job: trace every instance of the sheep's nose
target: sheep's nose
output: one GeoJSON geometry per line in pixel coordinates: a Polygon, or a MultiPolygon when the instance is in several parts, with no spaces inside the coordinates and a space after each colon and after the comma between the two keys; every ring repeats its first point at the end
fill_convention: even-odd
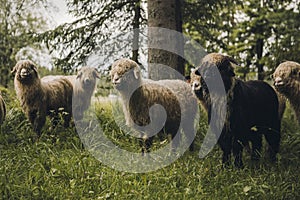
{"type": "Polygon", "coordinates": [[[89,79],[85,79],[85,83],[86,85],[90,85],[91,84],[91,80],[89,79]]]}
{"type": "Polygon", "coordinates": [[[276,77],[274,81],[274,85],[277,86],[285,84],[283,83],[283,79],[280,77],[276,77]]]}
{"type": "Polygon", "coordinates": [[[194,82],[192,85],[192,90],[194,90],[194,91],[199,89],[200,85],[199,82],[194,82]]]}
{"type": "Polygon", "coordinates": [[[115,84],[119,83],[119,78],[114,78],[112,81],[113,84],[115,84]]]}
{"type": "Polygon", "coordinates": [[[113,77],[112,83],[115,85],[119,83],[120,83],[120,78],[119,77],[115,77],[114,79],[113,77]]]}
{"type": "Polygon", "coordinates": [[[22,68],[20,72],[20,75],[23,76],[27,76],[29,74],[27,70],[24,68],[22,68]]]}

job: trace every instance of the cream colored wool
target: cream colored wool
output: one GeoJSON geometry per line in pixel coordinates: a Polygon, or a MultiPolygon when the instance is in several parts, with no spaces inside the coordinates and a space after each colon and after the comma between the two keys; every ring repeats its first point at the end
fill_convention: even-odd
{"type": "Polygon", "coordinates": [[[296,62],[290,61],[285,61],[278,66],[272,76],[274,81],[274,85],[278,93],[279,93],[285,96],[290,102],[292,106],[295,111],[298,122],[300,125],[300,64],[296,62]]]}

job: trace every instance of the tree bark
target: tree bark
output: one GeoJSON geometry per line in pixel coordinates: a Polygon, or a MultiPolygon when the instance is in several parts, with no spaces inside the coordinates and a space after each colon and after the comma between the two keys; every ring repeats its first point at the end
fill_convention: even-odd
{"type": "Polygon", "coordinates": [[[180,56],[183,56],[183,38],[182,34],[178,34],[178,32],[182,33],[182,23],[181,8],[182,4],[181,0],[148,0],[148,46],[149,44],[148,53],[148,63],[149,77],[155,80],[167,78],[174,78],[177,76],[174,74],[170,74],[170,70],[167,70],[167,67],[171,67],[177,71],[181,74],[184,74],[183,58],[180,56]],[[164,29],[151,29],[151,27],[166,28],[164,29]]]}
{"type": "Polygon", "coordinates": [[[140,0],[135,0],[134,18],[133,25],[133,37],[132,54],[132,60],[133,60],[138,63],[138,59],[139,39],[140,29],[139,31],[140,26],[141,10],[140,4],[140,0]]]}
{"type": "Polygon", "coordinates": [[[257,39],[256,44],[257,61],[257,66],[258,80],[264,80],[264,75],[265,77],[264,73],[263,66],[260,62],[262,58],[263,52],[263,43],[264,43],[262,38],[258,38],[260,39],[257,39]]]}

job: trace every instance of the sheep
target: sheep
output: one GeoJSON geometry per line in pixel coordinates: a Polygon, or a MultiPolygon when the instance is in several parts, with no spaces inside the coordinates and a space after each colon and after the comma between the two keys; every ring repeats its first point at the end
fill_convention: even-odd
{"type": "Polygon", "coordinates": [[[73,97],[72,102],[73,118],[76,120],[81,120],[83,117],[84,111],[88,109],[90,105],[91,101],[91,98],[95,89],[96,83],[96,79],[101,77],[95,68],[85,66],[80,69],[77,73],[77,75],[61,76],[48,76],[47,79],[61,78],[63,77],[69,80],[71,83],[73,87],[73,97]]]}
{"type": "Polygon", "coordinates": [[[300,125],[300,105],[299,101],[300,97],[300,64],[296,62],[290,61],[286,61],[282,63],[281,63],[275,70],[272,76],[274,83],[273,83],[275,88],[278,92],[279,93],[287,98],[290,102],[296,114],[297,120],[300,125]]]}
{"type": "Polygon", "coordinates": [[[110,73],[111,79],[115,89],[119,92],[122,100],[124,114],[126,121],[126,125],[133,128],[141,133],[144,140],[142,144],[142,154],[149,151],[152,144],[153,134],[150,132],[161,133],[164,131],[172,136],[172,149],[175,150],[179,141],[175,138],[177,131],[183,130],[190,145],[190,151],[193,151],[193,142],[195,131],[194,123],[197,112],[197,99],[188,84],[181,80],[162,80],[156,81],[142,78],[138,64],[130,59],[122,58],[113,63],[110,73]],[[165,113],[161,113],[158,109],[155,109],[157,105],[161,105],[165,109],[165,113]],[[152,131],[155,129],[160,129],[158,130],[152,131]]]}
{"type": "MultiPolygon", "coordinates": [[[[200,84],[200,76],[195,74],[196,70],[197,69],[192,68],[191,71],[190,76],[187,77],[188,81],[188,84],[189,82],[191,86],[193,91],[196,93],[198,93],[198,98],[199,98],[201,94],[199,92],[201,91],[199,90],[200,84]]],[[[286,107],[286,97],[277,91],[276,92],[276,93],[278,97],[279,103],[279,107],[278,111],[280,120],[282,120],[283,115],[286,107]]],[[[201,104],[204,108],[205,106],[206,105],[202,104],[205,101],[200,101],[201,104]]],[[[205,108],[206,110],[208,109],[206,108],[205,108]]]]}
{"type": "Polygon", "coordinates": [[[262,134],[264,135],[269,145],[269,156],[272,161],[276,161],[276,155],[279,151],[280,139],[281,139],[280,130],[280,120],[278,108],[278,98],[276,93],[272,87],[263,81],[243,81],[235,77],[235,73],[231,63],[238,64],[234,59],[228,56],[217,53],[210,53],[203,58],[200,65],[196,70],[193,75],[198,75],[196,82],[192,83],[194,92],[205,108],[208,113],[208,119],[211,126],[216,126],[217,121],[210,122],[211,114],[211,106],[214,104],[220,104],[225,100],[219,94],[220,85],[213,85],[209,92],[207,82],[212,83],[216,82],[216,74],[214,74],[214,68],[216,67],[221,76],[224,87],[226,93],[227,103],[226,119],[220,136],[218,140],[219,145],[223,151],[222,162],[225,166],[229,166],[231,151],[234,156],[234,165],[239,168],[243,166],[242,157],[242,153],[243,147],[248,145],[249,141],[252,143],[252,153],[251,157],[254,161],[259,159],[262,145],[262,134]]]}
{"type": "Polygon", "coordinates": [[[6,113],[6,106],[2,96],[1,97],[1,92],[0,95],[0,126],[2,124],[5,119],[6,113]]]}
{"type": "Polygon", "coordinates": [[[28,60],[22,60],[17,62],[12,71],[13,75],[15,73],[14,81],[14,85],[17,97],[20,102],[23,111],[29,120],[32,125],[35,132],[37,133],[38,137],[41,135],[41,130],[45,123],[46,117],[48,115],[53,118],[57,118],[59,112],[64,111],[65,115],[64,116],[64,126],[68,127],[71,119],[72,111],[72,96],[73,90],[72,85],[68,79],[64,78],[60,78],[50,79],[45,77],[40,80],[36,65],[32,61],[28,60]]]}

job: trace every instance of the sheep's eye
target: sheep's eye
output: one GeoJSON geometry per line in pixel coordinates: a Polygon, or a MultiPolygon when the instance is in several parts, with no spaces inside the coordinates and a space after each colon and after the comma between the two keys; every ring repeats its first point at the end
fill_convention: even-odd
{"type": "Polygon", "coordinates": [[[293,69],[292,71],[292,75],[295,76],[299,75],[298,74],[298,70],[297,69],[293,69]]]}

